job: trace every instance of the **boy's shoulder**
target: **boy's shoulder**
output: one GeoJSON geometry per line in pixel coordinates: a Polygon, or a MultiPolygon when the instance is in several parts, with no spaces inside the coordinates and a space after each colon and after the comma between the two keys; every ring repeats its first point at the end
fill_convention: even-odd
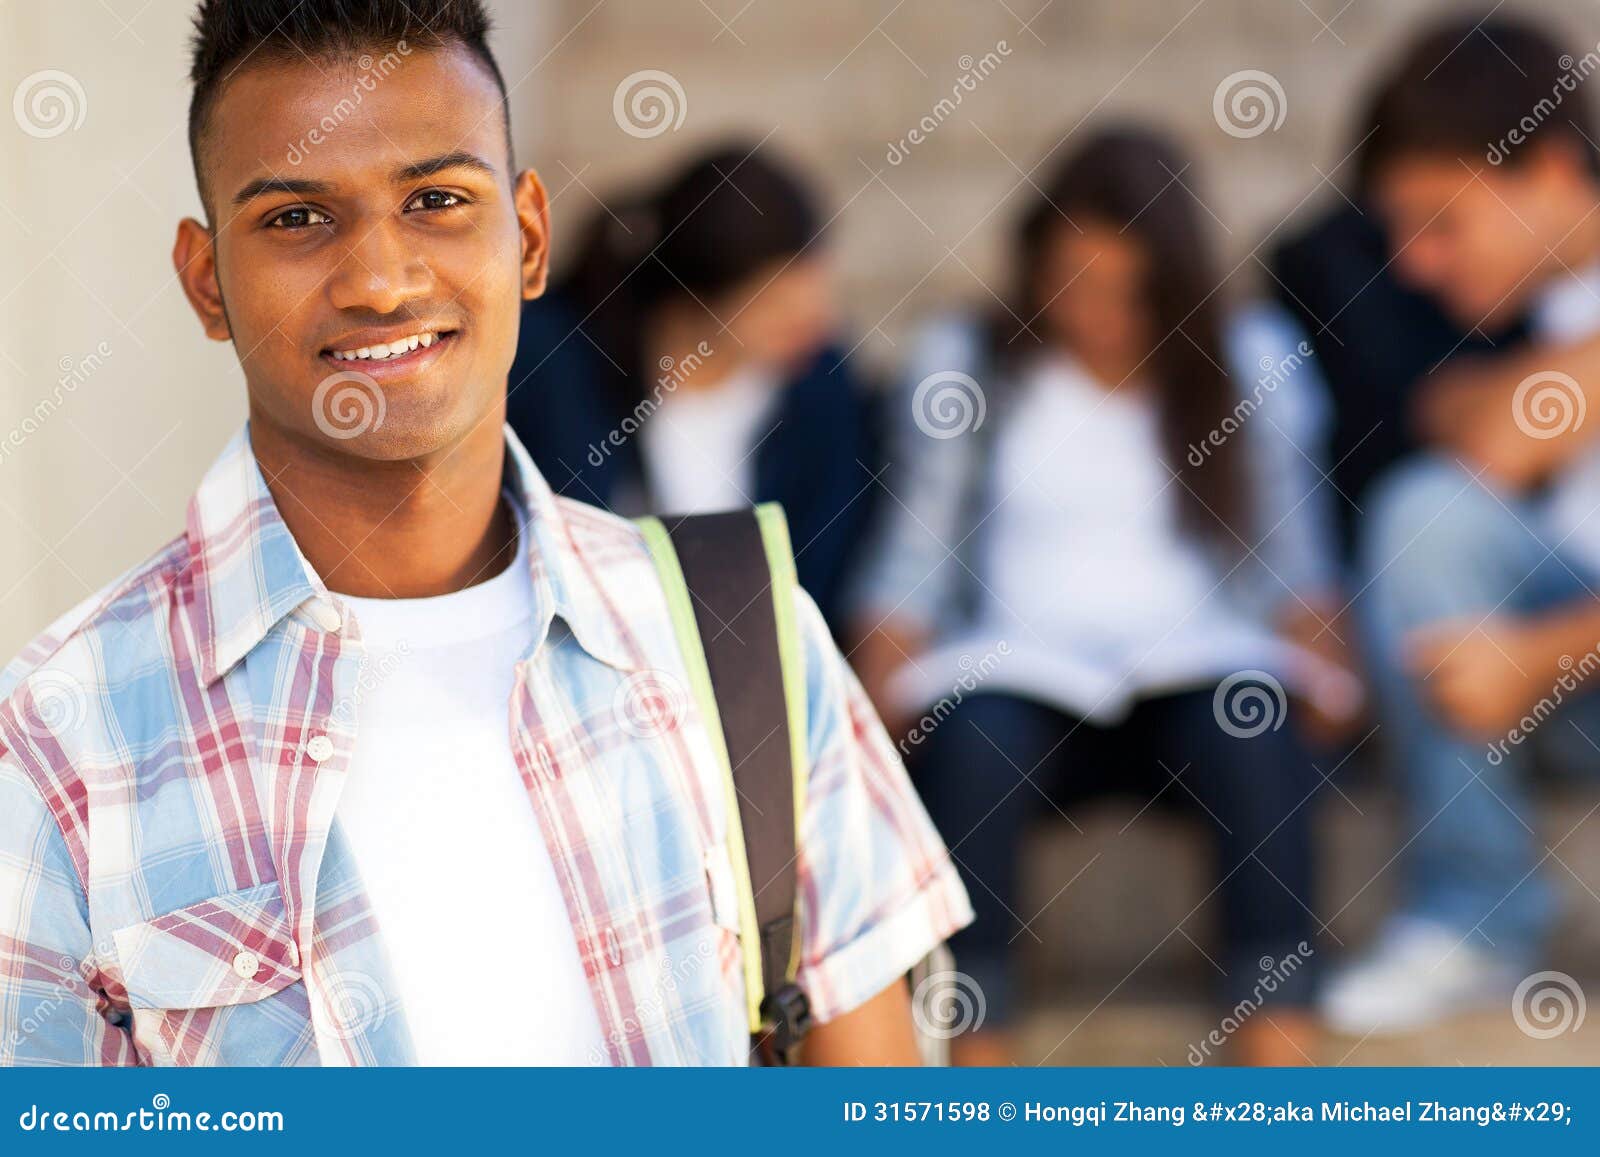
{"type": "MultiPolygon", "coordinates": [[[[139,618],[153,618],[169,605],[172,592],[189,559],[189,543],[182,534],[59,616],[0,668],[0,705],[10,699],[24,682],[44,668],[72,677],[74,668],[85,665],[91,652],[100,654],[100,664],[115,656],[119,646],[139,646],[139,641],[149,638],[148,632],[131,629],[139,618]],[[94,647],[84,646],[92,640],[94,647]]],[[[86,679],[94,673],[87,669],[77,674],[86,679]]]]}

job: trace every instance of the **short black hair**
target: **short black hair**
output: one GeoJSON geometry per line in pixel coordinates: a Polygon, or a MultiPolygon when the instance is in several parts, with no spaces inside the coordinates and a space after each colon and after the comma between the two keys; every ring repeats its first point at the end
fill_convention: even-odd
{"type": "Polygon", "coordinates": [[[393,50],[396,45],[436,48],[458,43],[483,64],[493,78],[500,93],[509,159],[512,151],[506,83],[487,42],[492,25],[481,0],[201,0],[195,14],[190,78],[193,85],[188,122],[189,144],[197,180],[205,194],[199,159],[208,117],[225,82],[250,59],[316,59],[357,60],[369,49],[393,50]]]}
{"type": "Polygon", "coordinates": [[[1600,56],[1593,52],[1577,60],[1565,53],[1555,38],[1537,25],[1517,17],[1497,16],[1490,18],[1455,17],[1426,27],[1376,92],[1370,104],[1358,165],[1362,184],[1367,186],[1382,168],[1397,160],[1418,156],[1483,157],[1495,164],[1520,161],[1527,143],[1568,137],[1594,165],[1595,128],[1581,82],[1600,67],[1600,56]]]}

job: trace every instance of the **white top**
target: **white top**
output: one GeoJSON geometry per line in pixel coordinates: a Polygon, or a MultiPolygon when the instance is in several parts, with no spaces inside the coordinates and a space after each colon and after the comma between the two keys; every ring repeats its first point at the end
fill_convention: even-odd
{"type": "Polygon", "coordinates": [[[1076,360],[1062,354],[1039,362],[1025,373],[996,433],[984,511],[994,511],[982,528],[978,575],[983,585],[982,606],[972,627],[902,673],[896,690],[903,703],[923,705],[949,693],[953,678],[978,667],[986,672],[984,687],[1028,694],[1079,716],[1109,723],[1123,716],[1135,700],[1153,693],[1205,687],[1240,670],[1288,668],[1305,659],[1236,608],[1225,589],[1224,574],[1192,536],[1180,531],[1181,486],[1166,467],[1155,400],[1131,383],[1114,392],[1098,384],[1076,360]],[[1007,650],[988,665],[982,661],[1003,640],[1007,650]]]}
{"type": "MultiPolygon", "coordinates": [[[[1544,514],[1547,532],[1564,553],[1570,553],[1596,574],[1600,574],[1600,445],[1578,456],[1551,481],[1544,514]]],[[[1534,333],[1541,339],[1557,342],[1579,341],[1600,332],[1600,262],[1571,275],[1563,272],[1536,298],[1531,319],[1534,333]]],[[[1582,395],[1557,379],[1533,383],[1517,405],[1534,430],[1578,429],[1575,423],[1600,421],[1600,414],[1584,414],[1582,395]]]]}
{"type": "MultiPolygon", "coordinates": [[[[354,616],[367,656],[366,678],[356,710],[361,732],[335,815],[368,892],[389,956],[419,1063],[423,1065],[589,1065],[606,1057],[598,1017],[584,976],[569,918],[531,800],[523,786],[510,747],[509,706],[519,662],[532,643],[532,588],[524,534],[511,567],[486,581],[445,596],[411,599],[342,598],[354,616]],[[487,984],[506,994],[501,1015],[483,1016],[473,993],[487,984]]],[[[318,1022],[319,1043],[325,1059],[342,1055],[318,1022]]]]}
{"type": "Polygon", "coordinates": [[[760,427],[781,388],[776,376],[764,368],[748,364],[740,367],[714,386],[693,389],[686,387],[661,392],[659,407],[644,423],[639,433],[641,454],[654,510],[682,515],[740,508],[754,504],[754,468],[756,448],[766,431],[760,427]]]}

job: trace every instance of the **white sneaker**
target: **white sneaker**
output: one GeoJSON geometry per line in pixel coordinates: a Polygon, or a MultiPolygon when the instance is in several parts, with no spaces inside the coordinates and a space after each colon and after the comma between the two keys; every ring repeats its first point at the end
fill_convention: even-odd
{"type": "Polygon", "coordinates": [[[1412,917],[1392,921],[1367,956],[1344,969],[1330,981],[1319,1000],[1323,1016],[1332,1031],[1357,1036],[1399,1033],[1427,1026],[1456,1013],[1508,1001],[1520,974],[1498,956],[1446,926],[1412,917]]]}

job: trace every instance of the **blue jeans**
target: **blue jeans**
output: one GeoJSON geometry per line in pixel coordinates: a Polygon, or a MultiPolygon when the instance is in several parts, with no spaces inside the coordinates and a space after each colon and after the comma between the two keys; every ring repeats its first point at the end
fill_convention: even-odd
{"type": "Polygon", "coordinates": [[[1033,817],[1065,802],[1113,792],[1176,805],[1188,811],[1213,839],[1215,888],[1221,907],[1225,1004],[1231,1007],[1247,999],[1293,1006],[1309,1000],[1317,962],[1300,943],[1316,941],[1312,812],[1319,780],[1289,725],[1244,739],[1225,733],[1213,713],[1213,692],[1206,690],[1141,700],[1122,723],[1108,728],[1085,723],[1044,704],[1008,693],[980,692],[958,705],[911,759],[912,776],[963,877],[977,918],[950,940],[958,968],[971,977],[985,997],[987,1022],[998,1027],[1013,1019],[1016,987],[1015,944],[1033,913],[1019,914],[1019,856],[1024,828],[1033,817]],[[1275,978],[1266,1000],[1260,988],[1265,958],[1299,969],[1275,978]]]}
{"type": "Polygon", "coordinates": [[[1521,744],[1490,744],[1453,732],[1425,703],[1417,677],[1404,668],[1402,649],[1408,631],[1449,617],[1519,616],[1588,598],[1596,580],[1547,540],[1536,501],[1492,492],[1453,462],[1424,456],[1403,465],[1380,482],[1366,502],[1359,562],[1362,589],[1355,603],[1366,645],[1383,744],[1393,763],[1392,778],[1405,806],[1405,846],[1397,863],[1403,873],[1404,911],[1454,928],[1483,947],[1486,942],[1513,963],[1533,962],[1556,914],[1556,896],[1538,868],[1546,850],[1526,788],[1532,762],[1559,768],[1592,768],[1600,762],[1600,694],[1561,692],[1566,701],[1521,744]]]}

